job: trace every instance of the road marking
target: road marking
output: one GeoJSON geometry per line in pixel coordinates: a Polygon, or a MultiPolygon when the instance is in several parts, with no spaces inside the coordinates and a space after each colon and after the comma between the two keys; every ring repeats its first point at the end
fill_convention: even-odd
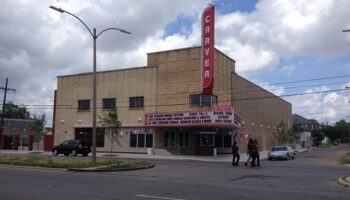
{"type": "Polygon", "coordinates": [[[154,196],[147,195],[137,194],[136,197],[149,198],[157,199],[172,200],[184,200],[186,199],[171,198],[168,197],[154,196]]]}

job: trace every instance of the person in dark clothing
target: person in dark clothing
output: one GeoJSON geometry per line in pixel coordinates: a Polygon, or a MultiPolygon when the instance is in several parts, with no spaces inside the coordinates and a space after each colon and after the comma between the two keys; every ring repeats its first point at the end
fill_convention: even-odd
{"type": "Polygon", "coordinates": [[[259,147],[258,142],[256,139],[253,141],[252,148],[252,156],[251,167],[255,167],[256,166],[260,167],[260,162],[259,147]]]}
{"type": "Polygon", "coordinates": [[[239,166],[240,155],[239,154],[239,149],[236,142],[235,140],[232,146],[232,153],[233,157],[232,162],[232,166],[239,166]]]}
{"type": "Polygon", "coordinates": [[[247,152],[248,158],[245,163],[245,166],[247,166],[249,162],[250,163],[252,159],[252,154],[253,140],[250,138],[247,145],[247,152]]]}

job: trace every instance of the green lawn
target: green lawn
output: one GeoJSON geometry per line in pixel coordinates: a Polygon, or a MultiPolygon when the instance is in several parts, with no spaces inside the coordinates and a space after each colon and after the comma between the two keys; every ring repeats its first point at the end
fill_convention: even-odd
{"type": "Polygon", "coordinates": [[[0,155],[0,164],[8,165],[29,166],[35,167],[58,168],[66,169],[77,168],[81,168],[98,167],[98,166],[109,169],[116,169],[121,168],[123,169],[128,168],[132,169],[133,168],[138,168],[146,165],[150,165],[151,163],[143,161],[144,162],[138,162],[124,161],[108,159],[98,159],[95,166],[92,163],[91,159],[85,159],[74,157],[50,157],[28,156],[0,155]]]}

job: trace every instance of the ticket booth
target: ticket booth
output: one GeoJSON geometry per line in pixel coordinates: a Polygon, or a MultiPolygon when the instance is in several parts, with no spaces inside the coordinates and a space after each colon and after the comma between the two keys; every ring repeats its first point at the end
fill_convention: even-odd
{"type": "Polygon", "coordinates": [[[215,134],[215,133],[216,132],[200,132],[196,134],[196,155],[214,155],[215,134]]]}

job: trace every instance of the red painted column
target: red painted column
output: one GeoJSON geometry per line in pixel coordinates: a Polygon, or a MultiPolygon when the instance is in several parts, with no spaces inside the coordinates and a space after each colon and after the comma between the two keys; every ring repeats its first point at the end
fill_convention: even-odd
{"type": "Polygon", "coordinates": [[[5,136],[3,135],[1,135],[0,140],[0,149],[4,149],[5,147],[5,136]]]}
{"type": "Polygon", "coordinates": [[[45,135],[44,138],[44,151],[51,151],[53,146],[53,139],[54,139],[53,135],[45,135]]]}
{"type": "Polygon", "coordinates": [[[31,151],[33,150],[33,136],[31,135],[29,135],[28,144],[28,150],[31,151]]]}
{"type": "Polygon", "coordinates": [[[16,135],[14,141],[13,151],[14,150],[18,150],[19,142],[19,135],[16,135]]]}

